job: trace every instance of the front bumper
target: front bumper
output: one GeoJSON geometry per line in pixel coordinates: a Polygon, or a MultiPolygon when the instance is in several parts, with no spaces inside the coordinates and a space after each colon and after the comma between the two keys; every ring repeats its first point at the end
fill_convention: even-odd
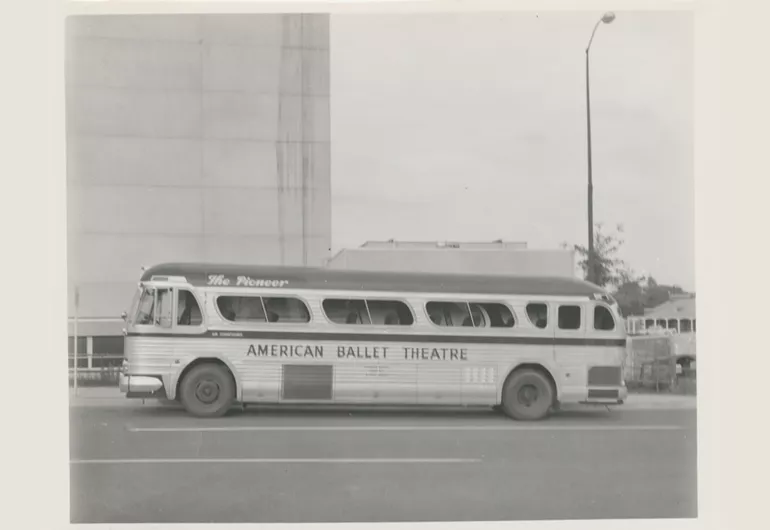
{"type": "Polygon", "coordinates": [[[160,377],[132,375],[121,373],[119,377],[119,386],[120,392],[126,394],[127,397],[164,398],[166,394],[164,386],[160,377]]]}

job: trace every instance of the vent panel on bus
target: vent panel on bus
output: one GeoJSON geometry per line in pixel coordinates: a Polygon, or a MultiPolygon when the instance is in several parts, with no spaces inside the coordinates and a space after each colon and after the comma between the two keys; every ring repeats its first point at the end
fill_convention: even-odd
{"type": "Polygon", "coordinates": [[[283,372],[282,399],[287,400],[331,400],[333,396],[333,367],[329,365],[308,365],[288,364],[283,366],[283,372]]]}

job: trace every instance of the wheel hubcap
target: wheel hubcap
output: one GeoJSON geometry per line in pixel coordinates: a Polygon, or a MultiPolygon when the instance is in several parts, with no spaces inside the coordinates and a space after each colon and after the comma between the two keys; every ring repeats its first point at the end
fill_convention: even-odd
{"type": "Polygon", "coordinates": [[[525,385],[520,388],[518,395],[518,402],[523,405],[527,407],[532,405],[537,402],[539,396],[539,392],[537,388],[533,385],[525,385]]]}
{"type": "Polygon", "coordinates": [[[220,391],[219,385],[215,381],[209,380],[203,380],[198,383],[195,394],[197,399],[203,403],[210,404],[214,402],[218,399],[220,391]]]}

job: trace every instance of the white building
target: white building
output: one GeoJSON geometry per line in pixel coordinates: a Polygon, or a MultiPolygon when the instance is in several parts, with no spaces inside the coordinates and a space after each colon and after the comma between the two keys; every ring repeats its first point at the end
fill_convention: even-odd
{"type": "Polygon", "coordinates": [[[237,14],[221,15],[78,16],[67,18],[66,35],[67,149],[69,314],[74,314],[74,287],[79,288],[79,315],[87,319],[117,319],[131,299],[142,266],[167,261],[207,261],[320,266],[329,258],[331,241],[329,62],[329,15],[237,14]]]}

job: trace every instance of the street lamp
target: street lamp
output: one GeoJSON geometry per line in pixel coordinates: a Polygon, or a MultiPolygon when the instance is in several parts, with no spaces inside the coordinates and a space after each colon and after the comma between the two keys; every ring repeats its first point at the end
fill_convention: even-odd
{"type": "Polygon", "coordinates": [[[601,23],[609,24],[615,20],[615,14],[607,11],[595,25],[586,50],[586,86],[587,120],[587,135],[588,189],[588,245],[587,268],[587,280],[591,282],[595,282],[594,245],[593,201],[592,160],[591,137],[590,104],[589,63],[589,51],[595,34],[598,28],[601,23]]]}

